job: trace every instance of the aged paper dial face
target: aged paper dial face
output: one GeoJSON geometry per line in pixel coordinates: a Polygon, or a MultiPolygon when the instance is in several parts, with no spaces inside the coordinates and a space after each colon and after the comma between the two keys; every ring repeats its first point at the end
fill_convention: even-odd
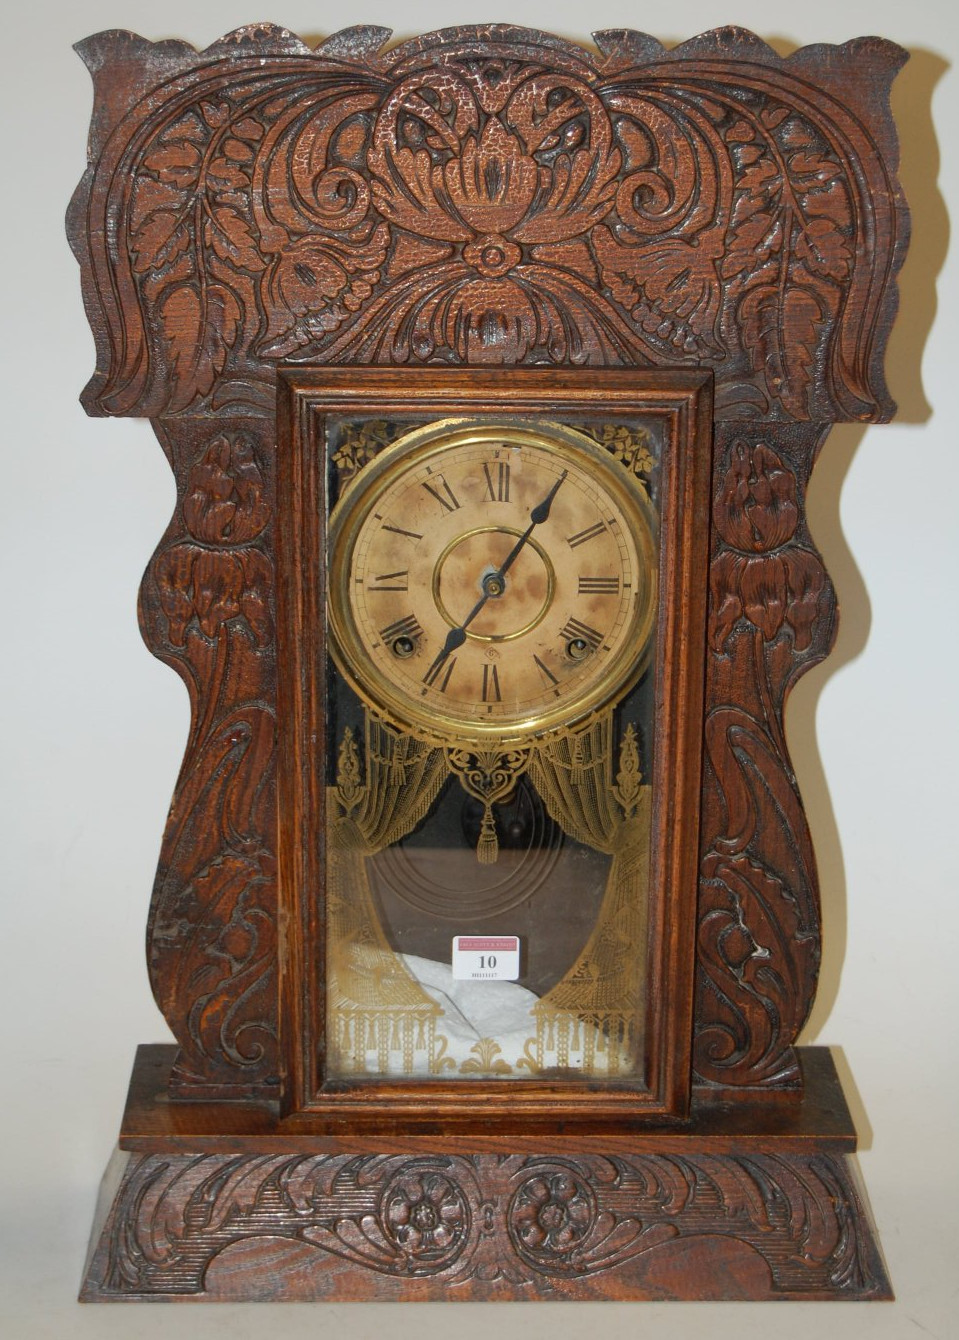
{"type": "Polygon", "coordinates": [[[639,487],[601,446],[567,426],[457,421],[414,430],[375,458],[350,485],[331,518],[330,617],[334,654],[361,699],[402,727],[432,738],[487,738],[496,742],[535,737],[587,715],[622,694],[641,672],[656,610],[652,510],[639,487]]]}

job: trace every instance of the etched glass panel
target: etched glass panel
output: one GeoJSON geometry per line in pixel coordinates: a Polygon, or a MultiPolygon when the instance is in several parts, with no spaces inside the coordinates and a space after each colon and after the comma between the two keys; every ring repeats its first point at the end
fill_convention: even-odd
{"type": "Polygon", "coordinates": [[[654,686],[661,428],[657,422],[552,424],[515,419],[472,418],[430,423],[329,420],[329,638],[327,822],[327,1077],[349,1079],[403,1077],[541,1079],[643,1078],[654,686]]]}

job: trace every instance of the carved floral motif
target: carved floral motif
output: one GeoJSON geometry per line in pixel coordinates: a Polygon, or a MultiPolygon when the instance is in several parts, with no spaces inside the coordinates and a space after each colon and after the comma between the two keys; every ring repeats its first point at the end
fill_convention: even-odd
{"type": "Polygon", "coordinates": [[[715,649],[720,652],[741,617],[769,643],[788,625],[798,652],[809,648],[825,582],[823,566],[814,552],[793,543],[800,515],[794,474],[768,444],[737,441],[712,510],[715,529],[727,547],[716,556],[711,566],[710,639],[715,649]]]}
{"type": "MultiPolygon", "coordinates": [[[[792,420],[885,419],[892,411],[880,368],[907,228],[885,99],[903,52],[874,38],[782,58],[742,29],[725,29],[670,51],[634,32],[596,33],[597,54],[527,30],[497,26],[435,34],[380,55],[385,29],[348,29],[311,52],[288,32],[266,25],[242,30],[206,52],[109,33],[81,45],[98,87],[90,170],[76,195],[69,222],[98,346],[98,370],[84,399],[91,413],[156,415],[183,491],[179,519],[143,586],[143,626],[154,650],[177,667],[191,691],[194,725],[166,836],[151,921],[151,971],[156,991],[184,1049],[181,1076],[250,1093],[275,1076],[275,924],[271,539],[268,530],[276,362],[705,365],[715,370],[717,422],[736,420],[735,446],[718,434],[707,697],[697,1074],[711,1084],[779,1084],[791,1074],[790,1045],[812,996],[819,949],[813,857],[782,733],[783,700],[795,677],[827,651],[834,624],[832,590],[803,530],[801,488],[813,455],[798,465],[783,445],[792,420]]],[[[375,435],[340,465],[344,478],[381,444],[375,435]]],[[[638,443],[621,445],[641,474],[645,463],[638,443]]]]}
{"type": "Polygon", "coordinates": [[[469,1235],[470,1217],[464,1193],[455,1182],[435,1169],[414,1165],[396,1177],[384,1193],[381,1212],[385,1233],[409,1259],[411,1269],[426,1267],[433,1270],[448,1266],[462,1251],[469,1235]]]}
{"type": "Polygon", "coordinates": [[[574,1262],[574,1253],[589,1235],[593,1227],[596,1215],[594,1200],[588,1185],[567,1169],[556,1171],[546,1171],[523,1182],[515,1193],[509,1212],[510,1232],[518,1250],[525,1259],[542,1268],[569,1268],[574,1262]]]}
{"type": "Polygon", "coordinates": [[[223,626],[239,618],[257,646],[270,645],[273,634],[270,600],[273,567],[266,555],[250,542],[262,533],[270,517],[262,480],[248,439],[219,435],[210,442],[190,472],[182,510],[185,527],[196,543],[179,543],[165,550],[155,559],[154,570],[171,644],[183,648],[190,623],[211,640],[223,626]]]}
{"type": "Polygon", "coordinates": [[[364,1298],[435,1297],[495,1300],[519,1285],[527,1297],[566,1298],[690,1296],[696,1273],[687,1268],[699,1244],[715,1255],[718,1243],[734,1265],[754,1258],[764,1281],[760,1289],[752,1277],[739,1295],[735,1272],[717,1275],[706,1296],[863,1297],[883,1295],[885,1277],[842,1156],[745,1154],[732,1158],[676,1153],[672,1155],[579,1156],[556,1163],[516,1155],[428,1159],[346,1155],[296,1156],[146,1155],[133,1160],[91,1262],[84,1298],[214,1296],[229,1275],[218,1270],[220,1253],[241,1245],[262,1252],[272,1298],[285,1285],[283,1243],[296,1244],[291,1282],[301,1297],[364,1298]]]}
{"type": "MultiPolygon", "coordinates": [[[[860,167],[881,173],[870,133],[821,88],[812,93],[800,73],[744,34],[736,72],[707,59],[657,59],[651,43],[624,68],[624,51],[594,63],[583,50],[504,27],[463,33],[459,49],[428,38],[416,49],[343,67],[319,52],[258,69],[239,59],[227,79],[214,63],[191,70],[182,89],[149,105],[118,162],[106,156],[96,188],[109,222],[89,235],[98,265],[136,293],[126,312],[108,312],[114,349],[93,401],[100,413],[168,413],[203,405],[267,404],[278,359],[368,363],[713,365],[719,382],[719,412],[732,417],[877,418],[891,410],[869,344],[886,274],[898,247],[896,194],[888,181],[866,190],[860,167]],[[117,239],[101,256],[100,235],[117,239]]],[[[887,79],[893,55],[876,43],[867,55],[887,79]]]]}
{"type": "Polygon", "coordinates": [[[273,780],[274,725],[269,686],[273,663],[273,566],[265,546],[271,510],[268,488],[250,433],[225,431],[178,435],[172,447],[181,460],[183,491],[172,543],[160,548],[147,573],[142,592],[143,623],[152,647],[181,672],[194,698],[191,736],[168,826],[150,915],[149,964],[156,997],[183,1048],[174,1081],[186,1092],[240,1089],[275,1093],[276,1057],[276,875],[273,780]]]}
{"type": "Polygon", "coordinates": [[[831,594],[819,556],[799,541],[803,516],[800,475],[810,468],[819,436],[812,430],[789,461],[783,445],[774,450],[768,433],[737,434],[719,455],[721,464],[714,492],[713,529],[720,543],[710,568],[708,706],[704,721],[706,770],[697,952],[700,998],[697,1010],[696,1071],[701,1080],[714,1085],[785,1085],[798,1083],[793,1044],[813,1001],[820,954],[818,889],[811,843],[783,731],[783,704],[789,684],[828,650],[833,627],[831,594]]]}

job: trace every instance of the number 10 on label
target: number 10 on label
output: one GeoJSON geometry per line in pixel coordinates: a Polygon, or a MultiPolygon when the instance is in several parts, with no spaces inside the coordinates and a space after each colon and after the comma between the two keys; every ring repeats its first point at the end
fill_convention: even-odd
{"type": "Polygon", "coordinates": [[[520,941],[518,936],[492,936],[460,935],[453,938],[452,947],[452,973],[454,980],[480,980],[515,981],[520,975],[520,941]]]}

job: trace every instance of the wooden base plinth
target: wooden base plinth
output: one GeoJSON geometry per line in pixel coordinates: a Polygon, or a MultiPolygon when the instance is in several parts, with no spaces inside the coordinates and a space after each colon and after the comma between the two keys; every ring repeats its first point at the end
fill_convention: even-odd
{"type": "Polygon", "coordinates": [[[456,1141],[364,1140],[362,1150],[341,1139],[288,1132],[268,1108],[169,1103],[162,1094],[176,1048],[150,1047],[139,1050],[117,1158],[108,1171],[81,1296],[84,1301],[396,1301],[889,1299],[892,1294],[852,1158],[856,1137],[828,1050],[804,1049],[805,1099],[784,1109],[700,1106],[689,1124],[613,1137],[582,1135],[535,1150],[524,1139],[469,1153],[456,1141]]]}

